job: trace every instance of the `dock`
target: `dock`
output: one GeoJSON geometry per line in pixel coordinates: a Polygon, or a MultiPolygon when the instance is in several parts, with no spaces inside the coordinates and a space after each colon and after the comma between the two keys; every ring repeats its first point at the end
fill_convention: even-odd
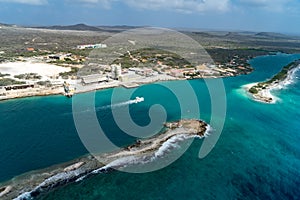
{"type": "Polygon", "coordinates": [[[122,87],[130,89],[130,88],[134,88],[139,87],[139,84],[135,83],[122,83],[121,85],[122,87]]]}

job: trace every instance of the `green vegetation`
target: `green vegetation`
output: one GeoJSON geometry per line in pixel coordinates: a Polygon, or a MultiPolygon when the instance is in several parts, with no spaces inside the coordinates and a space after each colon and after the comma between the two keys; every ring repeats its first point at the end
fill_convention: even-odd
{"type": "Polygon", "coordinates": [[[29,80],[38,80],[42,78],[42,76],[41,76],[36,73],[27,73],[25,74],[15,75],[14,78],[29,80]]]}
{"type": "Polygon", "coordinates": [[[29,57],[40,56],[44,56],[50,54],[51,54],[51,52],[45,51],[28,51],[24,49],[20,50],[11,52],[10,51],[6,52],[5,57],[4,55],[0,57],[0,61],[3,62],[6,60],[11,60],[12,58],[23,57],[29,57]]]}
{"type": "Polygon", "coordinates": [[[7,78],[2,78],[4,79],[0,79],[0,86],[16,85],[24,84],[27,82],[17,81],[13,79],[7,78]]]}
{"type": "Polygon", "coordinates": [[[0,71],[0,78],[7,76],[10,76],[10,74],[2,74],[0,71]]]}
{"type": "Polygon", "coordinates": [[[65,58],[65,60],[53,60],[47,63],[54,64],[59,64],[57,65],[62,64],[71,64],[69,65],[83,64],[84,62],[85,61],[80,61],[80,62],[73,60],[72,60],[69,58],[65,58]]]}
{"type": "Polygon", "coordinates": [[[164,50],[158,49],[148,48],[144,48],[146,49],[141,49],[127,53],[122,56],[118,59],[113,62],[113,64],[117,64],[121,63],[121,64],[123,68],[138,67],[147,66],[159,63],[172,67],[174,67],[183,68],[188,65],[191,66],[191,64],[183,58],[176,54],[164,50]]]}
{"type": "Polygon", "coordinates": [[[212,48],[208,48],[210,49],[205,49],[215,62],[219,63],[224,64],[233,60],[234,59],[238,61],[238,63],[246,66],[249,65],[247,61],[252,58],[255,57],[268,54],[270,53],[266,50],[257,49],[245,48],[230,49],[212,48]]]}
{"type": "Polygon", "coordinates": [[[259,83],[255,86],[251,87],[249,90],[249,92],[253,94],[257,94],[259,89],[265,89],[267,85],[277,82],[281,81],[287,78],[288,74],[289,71],[296,67],[300,64],[300,60],[296,60],[298,61],[295,61],[282,68],[283,69],[269,80],[264,82],[259,83]]]}
{"type": "MultiPolygon", "coordinates": [[[[115,27],[111,29],[107,26],[105,32],[97,31],[91,31],[87,34],[83,32],[80,34],[76,31],[63,32],[20,28],[17,29],[13,28],[2,29],[0,37],[1,44],[0,51],[4,51],[6,53],[0,55],[0,62],[21,56],[27,57],[44,55],[49,54],[54,54],[58,52],[67,52],[85,57],[89,56],[92,49],[75,49],[77,45],[101,43],[108,38],[117,32],[122,31],[122,29],[116,31],[115,27]],[[28,48],[33,48],[35,51],[28,51],[28,48]]],[[[300,48],[299,37],[291,36],[277,37],[277,35],[275,40],[273,35],[265,34],[234,32],[223,32],[225,33],[211,31],[193,32],[185,31],[184,33],[199,42],[208,52],[216,62],[226,62],[227,58],[237,54],[239,55],[243,54],[242,57],[269,54],[269,52],[276,52],[295,53],[300,52],[300,48]]]]}
{"type": "Polygon", "coordinates": [[[88,57],[90,54],[92,50],[93,49],[71,49],[66,52],[73,54],[74,55],[76,55],[84,57],[88,57]]]}
{"type": "Polygon", "coordinates": [[[122,66],[122,68],[138,67],[139,63],[138,62],[131,59],[128,54],[126,54],[122,56],[118,59],[113,62],[113,64],[119,64],[119,62],[122,66]]]}
{"type": "Polygon", "coordinates": [[[296,61],[295,61],[291,63],[284,67],[283,68],[282,70],[271,79],[263,83],[269,84],[272,83],[276,81],[285,80],[283,79],[287,78],[288,72],[299,64],[300,60],[296,61]]]}
{"type": "Polygon", "coordinates": [[[71,70],[72,71],[59,73],[59,76],[64,77],[62,78],[66,79],[70,76],[77,76],[77,74],[79,70],[80,69],[76,67],[72,67],[71,70]]]}
{"type": "Polygon", "coordinates": [[[52,85],[50,81],[40,81],[36,83],[41,86],[51,87],[52,85]]]}
{"type": "Polygon", "coordinates": [[[28,57],[40,56],[44,56],[49,54],[49,52],[37,51],[29,51],[25,50],[20,52],[16,54],[15,55],[15,56],[28,57]]]}
{"type": "Polygon", "coordinates": [[[258,89],[257,91],[256,87],[251,87],[249,90],[249,92],[253,94],[257,94],[258,93],[258,89]]]}

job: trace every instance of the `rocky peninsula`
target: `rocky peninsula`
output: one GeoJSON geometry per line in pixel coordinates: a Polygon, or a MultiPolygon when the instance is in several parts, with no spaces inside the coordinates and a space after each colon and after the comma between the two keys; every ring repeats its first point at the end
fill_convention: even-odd
{"type": "Polygon", "coordinates": [[[98,173],[107,172],[114,169],[119,169],[131,163],[124,162],[125,159],[134,157],[137,160],[147,157],[151,162],[157,155],[159,151],[161,157],[165,152],[161,153],[161,148],[165,147],[167,142],[178,142],[182,140],[182,138],[186,139],[191,138],[202,138],[208,136],[209,129],[209,125],[200,120],[193,120],[191,119],[187,120],[183,119],[175,122],[165,123],[161,132],[150,138],[136,141],[136,143],[121,149],[115,152],[101,154],[94,156],[88,155],[66,163],[55,166],[42,170],[36,171],[20,176],[0,185],[0,199],[31,199],[47,193],[54,189],[70,183],[79,181],[91,176],[93,176],[98,173]],[[117,162],[121,159],[123,162],[117,162]]]}
{"type": "Polygon", "coordinates": [[[260,102],[269,103],[275,103],[276,101],[276,97],[271,94],[271,91],[281,89],[285,86],[291,83],[294,74],[300,67],[300,60],[295,60],[297,61],[294,61],[282,68],[282,70],[274,76],[271,79],[264,82],[255,83],[247,85],[246,84],[246,89],[251,95],[254,99],[260,102]]]}

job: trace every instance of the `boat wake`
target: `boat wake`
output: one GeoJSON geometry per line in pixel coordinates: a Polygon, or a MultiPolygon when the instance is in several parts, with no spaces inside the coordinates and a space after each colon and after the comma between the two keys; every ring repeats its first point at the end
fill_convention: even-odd
{"type": "Polygon", "coordinates": [[[69,114],[81,114],[88,113],[96,111],[96,112],[110,109],[115,109],[126,106],[133,104],[137,104],[143,102],[144,100],[144,98],[142,97],[137,97],[133,100],[130,100],[113,104],[109,105],[99,106],[101,107],[95,107],[95,109],[90,109],[90,108],[85,110],[68,113],[64,113],[68,115],[69,114]]]}
{"type": "Polygon", "coordinates": [[[144,98],[142,97],[137,97],[133,100],[131,100],[127,101],[114,104],[110,105],[103,106],[96,108],[96,111],[104,110],[109,109],[113,109],[129,105],[134,104],[140,103],[144,101],[144,98]]]}

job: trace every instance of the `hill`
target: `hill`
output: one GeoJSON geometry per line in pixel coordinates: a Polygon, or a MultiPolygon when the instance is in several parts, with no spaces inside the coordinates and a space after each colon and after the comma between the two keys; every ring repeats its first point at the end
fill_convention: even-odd
{"type": "Polygon", "coordinates": [[[289,36],[280,33],[266,32],[260,32],[254,35],[260,37],[275,38],[286,38],[289,36]]]}
{"type": "Polygon", "coordinates": [[[60,26],[62,25],[51,26],[35,27],[34,28],[46,29],[59,30],[68,30],[85,31],[105,31],[102,29],[97,27],[91,26],[84,24],[74,24],[76,25],[60,26]]]}

